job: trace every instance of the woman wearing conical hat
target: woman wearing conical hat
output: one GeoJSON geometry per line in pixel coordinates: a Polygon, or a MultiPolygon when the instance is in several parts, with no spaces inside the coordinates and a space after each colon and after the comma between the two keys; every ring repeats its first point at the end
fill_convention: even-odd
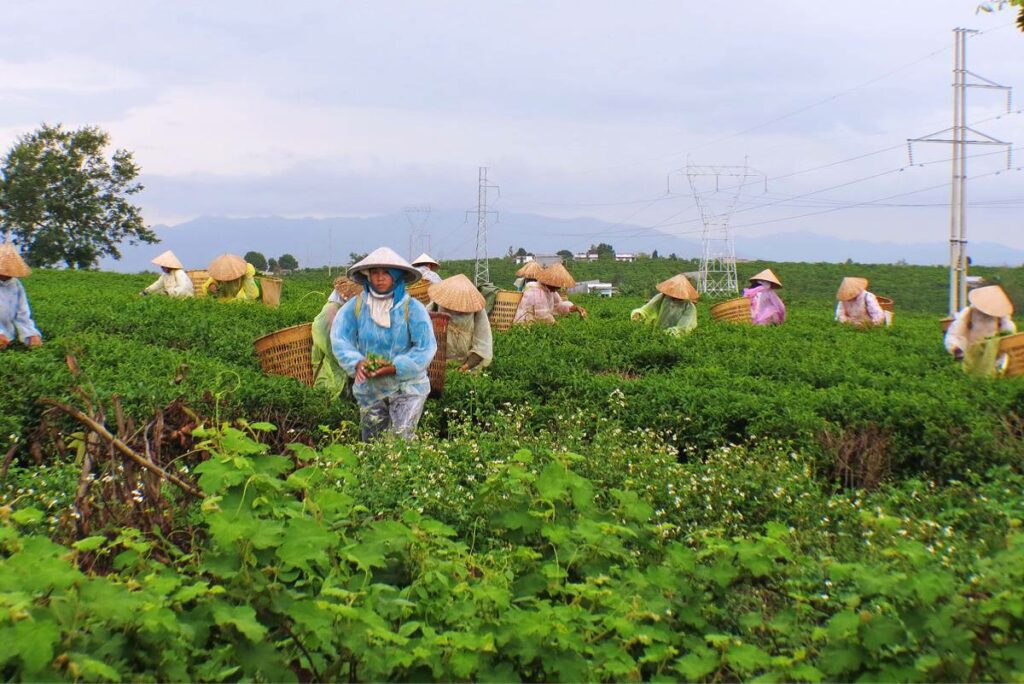
{"type": "Polygon", "coordinates": [[[579,313],[582,319],[587,317],[586,310],[567,300],[563,300],[557,290],[564,288],[569,288],[575,286],[575,281],[563,265],[559,263],[541,269],[535,281],[526,284],[512,324],[528,324],[534,322],[542,322],[554,324],[557,316],[563,316],[573,312],[579,313]]]}
{"type": "Polygon", "coordinates": [[[8,243],[0,244],[0,351],[16,340],[30,347],[40,346],[42,342],[41,335],[32,318],[28,300],[24,287],[19,279],[29,276],[31,270],[12,245],[8,243]]]}
{"type": "Polygon", "coordinates": [[[429,287],[428,293],[437,310],[450,316],[447,327],[446,352],[448,361],[457,364],[459,370],[465,372],[486,367],[491,363],[493,355],[493,341],[490,323],[485,308],[485,299],[466,275],[458,274],[429,287]]]}
{"type": "Polygon", "coordinates": [[[442,279],[437,272],[441,265],[435,259],[425,252],[411,262],[413,266],[419,270],[423,279],[432,284],[441,282],[442,279]]]}
{"type": "Polygon", "coordinates": [[[891,321],[891,316],[881,308],[875,295],[867,290],[868,284],[868,279],[857,277],[844,277],[837,293],[837,305],[835,315],[835,320],[840,322],[859,326],[872,325],[889,325],[891,321]]]}
{"type": "Polygon", "coordinates": [[[539,263],[532,259],[524,264],[521,268],[517,270],[515,274],[517,277],[514,282],[514,286],[517,291],[523,291],[525,287],[528,283],[536,281],[543,268],[539,263]]]}
{"type": "Polygon", "coordinates": [[[158,294],[163,294],[173,297],[192,297],[194,293],[194,287],[192,281],[185,272],[181,263],[170,249],[155,257],[151,262],[160,267],[163,273],[156,281],[142,291],[141,295],[158,294]]]}
{"type": "Polygon", "coordinates": [[[776,275],[769,269],[765,269],[749,279],[752,287],[744,289],[743,296],[750,299],[752,324],[757,325],[781,325],[785,320],[786,312],[784,304],[775,291],[783,286],[776,275]]]}
{"type": "Polygon", "coordinates": [[[246,262],[243,258],[233,254],[223,254],[213,260],[208,269],[210,276],[204,286],[206,291],[220,300],[227,301],[257,301],[261,295],[255,280],[256,271],[254,266],[246,262]]]}
{"type": "Polygon", "coordinates": [[[362,292],[362,286],[345,276],[340,276],[334,280],[332,290],[327,301],[312,322],[312,332],[313,344],[311,359],[314,375],[314,387],[324,387],[337,396],[343,392],[348,384],[348,376],[339,364],[331,349],[330,332],[335,317],[345,303],[350,299],[362,292]]]}
{"type": "Polygon", "coordinates": [[[354,381],[353,394],[360,408],[362,439],[366,441],[386,431],[405,439],[413,438],[430,389],[427,369],[437,350],[432,323],[425,307],[406,293],[406,287],[421,279],[420,272],[391,249],[382,246],[348,269],[348,277],[363,286],[363,291],[345,304],[334,319],[330,335],[332,350],[340,365],[354,381]]]}
{"type": "Polygon", "coordinates": [[[989,353],[992,357],[989,361],[993,369],[998,351],[998,344],[988,349],[982,349],[986,341],[1002,333],[1016,333],[1016,327],[1012,319],[1013,304],[1000,286],[994,285],[975,289],[968,294],[968,305],[957,314],[947,330],[944,340],[945,347],[956,359],[965,361],[965,370],[971,371],[974,364],[984,364],[982,357],[989,353]]]}
{"type": "Polygon", "coordinates": [[[684,274],[679,274],[660,283],[656,287],[658,293],[643,306],[631,312],[631,319],[642,322],[674,336],[684,335],[697,327],[697,313],[695,303],[700,295],[684,274]]]}

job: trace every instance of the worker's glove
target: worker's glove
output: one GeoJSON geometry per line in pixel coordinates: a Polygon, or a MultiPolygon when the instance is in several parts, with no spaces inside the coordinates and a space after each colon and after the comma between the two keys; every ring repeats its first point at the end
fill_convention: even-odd
{"type": "Polygon", "coordinates": [[[954,348],[953,353],[954,359],[958,361],[962,361],[964,357],[964,351],[959,348],[954,348]]]}

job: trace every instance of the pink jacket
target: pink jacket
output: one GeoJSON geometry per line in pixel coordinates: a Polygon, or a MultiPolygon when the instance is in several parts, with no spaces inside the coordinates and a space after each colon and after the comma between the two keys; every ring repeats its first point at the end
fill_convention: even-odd
{"type": "Polygon", "coordinates": [[[767,285],[759,285],[754,287],[744,289],[743,296],[750,299],[752,321],[754,325],[774,325],[782,324],[785,320],[786,313],[785,306],[772,287],[767,285]]]}

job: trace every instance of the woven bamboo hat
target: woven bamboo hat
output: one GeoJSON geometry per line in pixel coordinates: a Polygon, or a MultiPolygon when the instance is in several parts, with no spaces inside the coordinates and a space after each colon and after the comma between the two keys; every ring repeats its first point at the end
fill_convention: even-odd
{"type": "Polygon", "coordinates": [[[576,281],[564,266],[560,262],[541,269],[536,279],[544,285],[560,288],[570,288],[576,285],[576,281]]]}
{"type": "Polygon", "coordinates": [[[226,253],[215,258],[209,265],[208,270],[210,277],[217,281],[226,282],[238,279],[245,275],[247,271],[247,264],[242,257],[230,253],[226,253]]]}
{"type": "Polygon", "coordinates": [[[515,275],[524,278],[536,280],[543,269],[543,268],[536,260],[530,260],[524,264],[521,268],[516,271],[515,275]]]}
{"type": "Polygon", "coordinates": [[[840,301],[848,301],[856,298],[859,294],[867,289],[869,280],[859,277],[844,277],[838,290],[836,298],[840,301]]]}
{"type": "Polygon", "coordinates": [[[771,269],[766,269],[749,278],[750,283],[756,280],[766,281],[773,284],[773,287],[781,288],[782,284],[771,269]]]}
{"type": "Polygon", "coordinates": [[[361,285],[345,276],[338,276],[333,283],[333,289],[343,298],[347,300],[361,293],[363,289],[361,285]]]}
{"type": "Polygon", "coordinates": [[[393,250],[387,247],[379,247],[357,263],[350,266],[347,272],[348,277],[361,285],[368,281],[364,271],[374,268],[399,269],[405,272],[405,281],[407,285],[414,283],[422,278],[422,273],[393,250]]]}
{"type": "Polygon", "coordinates": [[[0,275],[9,277],[22,278],[30,275],[31,269],[23,259],[15,248],[12,243],[4,243],[0,245],[0,275]]]}
{"type": "Polygon", "coordinates": [[[466,275],[458,274],[429,286],[428,293],[431,300],[443,308],[460,313],[474,313],[483,309],[486,303],[484,298],[466,275]]]}
{"type": "Polygon", "coordinates": [[[699,293],[684,274],[678,274],[658,284],[655,288],[661,293],[679,300],[696,301],[699,297],[699,293]]]}
{"type": "Polygon", "coordinates": [[[1013,315],[1013,304],[1000,286],[994,285],[974,289],[968,295],[968,300],[971,306],[988,315],[999,318],[1013,315]]]}
{"type": "Polygon", "coordinates": [[[182,269],[183,267],[180,261],[171,250],[167,250],[159,255],[150,262],[158,266],[173,269],[182,269]]]}
{"type": "Polygon", "coordinates": [[[439,262],[425,252],[411,262],[413,266],[428,265],[440,266],[439,262]]]}

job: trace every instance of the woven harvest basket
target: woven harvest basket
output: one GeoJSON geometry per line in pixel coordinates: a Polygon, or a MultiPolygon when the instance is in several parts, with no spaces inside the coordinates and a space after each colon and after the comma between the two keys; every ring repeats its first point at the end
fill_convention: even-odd
{"type": "Polygon", "coordinates": [[[515,291],[500,290],[496,294],[493,307],[489,315],[489,319],[492,329],[498,331],[507,331],[511,326],[523,294],[524,293],[515,291]]]}
{"type": "Polygon", "coordinates": [[[447,345],[447,327],[450,317],[448,313],[430,312],[430,316],[437,345],[437,350],[433,359],[427,368],[431,387],[430,396],[435,398],[443,395],[445,384],[447,365],[446,349],[447,345]]]}
{"type": "Polygon", "coordinates": [[[260,284],[261,298],[262,303],[267,306],[273,308],[277,308],[280,304],[282,285],[282,280],[278,278],[268,277],[259,277],[260,284]]]}
{"type": "Polygon", "coordinates": [[[1016,334],[1007,336],[1001,339],[1000,344],[1000,353],[1006,355],[1006,360],[1005,369],[1003,373],[1003,377],[1013,377],[1024,376],[1024,333],[1018,333],[1016,334]]]}
{"type": "Polygon", "coordinates": [[[359,283],[349,279],[343,275],[334,280],[333,285],[334,290],[346,301],[354,297],[363,292],[363,286],[359,283]]]}
{"type": "Polygon", "coordinates": [[[876,299],[880,307],[883,311],[894,312],[894,303],[892,299],[887,297],[876,295],[876,299]]]}
{"type": "Polygon", "coordinates": [[[307,323],[285,328],[256,339],[254,345],[262,370],[269,375],[280,375],[294,378],[308,386],[312,386],[314,381],[312,363],[312,324],[307,323]]]}
{"type": "Polygon", "coordinates": [[[714,305],[710,309],[710,313],[713,319],[718,321],[736,323],[751,323],[752,321],[750,300],[745,297],[731,299],[714,305]]]}
{"type": "Polygon", "coordinates": [[[194,289],[194,297],[203,297],[208,295],[203,287],[209,278],[209,272],[205,269],[193,269],[191,270],[186,270],[186,273],[192,282],[194,289]]]}
{"type": "Polygon", "coordinates": [[[406,292],[412,297],[418,300],[426,306],[430,303],[430,298],[428,292],[428,288],[431,283],[424,279],[422,279],[411,285],[406,288],[406,292]]]}

